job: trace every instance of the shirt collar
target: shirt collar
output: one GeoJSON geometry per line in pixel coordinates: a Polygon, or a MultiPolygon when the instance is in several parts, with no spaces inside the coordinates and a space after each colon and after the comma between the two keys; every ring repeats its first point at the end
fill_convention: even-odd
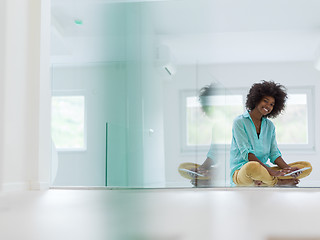
{"type": "MultiPolygon", "coordinates": [[[[243,113],[243,117],[248,118],[252,120],[248,110],[247,110],[243,113]]],[[[265,117],[262,117],[262,121],[265,121],[265,117]]]]}
{"type": "Polygon", "coordinates": [[[247,118],[251,118],[248,110],[246,110],[243,114],[244,117],[247,118]]]}

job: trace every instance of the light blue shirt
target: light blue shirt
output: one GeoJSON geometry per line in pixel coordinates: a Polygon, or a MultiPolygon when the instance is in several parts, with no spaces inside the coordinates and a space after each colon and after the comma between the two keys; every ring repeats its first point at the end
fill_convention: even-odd
{"type": "Polygon", "coordinates": [[[268,166],[267,162],[268,158],[272,164],[281,154],[277,146],[275,130],[274,124],[268,119],[264,117],[262,118],[261,127],[260,133],[258,138],[255,126],[252,120],[248,111],[245,112],[245,113],[239,116],[235,119],[233,123],[232,134],[233,135],[232,140],[230,151],[230,165],[231,171],[230,175],[231,179],[231,183],[233,184],[232,177],[235,171],[239,169],[248,162],[248,154],[251,153],[255,155],[260,161],[268,166]]]}
{"type": "MultiPolygon", "coordinates": [[[[212,166],[217,166],[218,163],[216,153],[217,150],[215,144],[214,146],[213,141],[210,146],[210,148],[207,154],[207,158],[210,158],[212,161],[212,166]]],[[[214,131],[212,128],[212,137],[213,135],[213,131],[214,131]]]]}
{"type": "Polygon", "coordinates": [[[216,160],[215,153],[214,144],[212,144],[211,143],[210,148],[207,154],[207,157],[213,160],[216,160]]]}

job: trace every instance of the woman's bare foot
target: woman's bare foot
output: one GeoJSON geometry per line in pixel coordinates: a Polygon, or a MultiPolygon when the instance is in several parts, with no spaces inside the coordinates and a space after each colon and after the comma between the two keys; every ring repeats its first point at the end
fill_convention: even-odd
{"type": "Polygon", "coordinates": [[[292,179],[278,179],[277,187],[278,186],[296,186],[299,182],[301,180],[294,178],[292,179]]]}
{"type": "Polygon", "coordinates": [[[254,180],[254,185],[257,186],[261,186],[263,182],[259,180],[254,180]]]}
{"type": "Polygon", "coordinates": [[[212,183],[210,179],[208,180],[193,179],[190,181],[193,186],[196,187],[211,187],[212,185],[212,183]]]}

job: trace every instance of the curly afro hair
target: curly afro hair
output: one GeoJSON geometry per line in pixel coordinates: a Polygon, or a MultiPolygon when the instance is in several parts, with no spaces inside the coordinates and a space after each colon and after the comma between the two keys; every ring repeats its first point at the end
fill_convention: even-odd
{"type": "Polygon", "coordinates": [[[216,86],[212,83],[209,85],[207,85],[200,89],[199,92],[199,101],[201,105],[201,107],[203,111],[207,116],[211,116],[212,114],[210,110],[211,106],[210,107],[211,102],[209,98],[212,96],[214,96],[216,92],[216,86]]]}
{"type": "Polygon", "coordinates": [[[257,83],[253,84],[253,85],[249,91],[248,96],[247,94],[246,108],[251,111],[255,108],[257,104],[259,104],[263,97],[270,96],[274,98],[275,100],[275,104],[272,111],[267,115],[266,116],[266,117],[273,118],[277,117],[284,109],[285,107],[285,103],[287,99],[287,95],[286,88],[282,85],[276,83],[272,81],[267,81],[263,80],[261,83],[257,83]]]}

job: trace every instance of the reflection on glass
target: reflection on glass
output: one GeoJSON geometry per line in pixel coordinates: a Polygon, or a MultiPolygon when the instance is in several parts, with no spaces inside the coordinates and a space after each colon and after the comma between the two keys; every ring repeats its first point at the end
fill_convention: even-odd
{"type": "Polygon", "coordinates": [[[198,92],[199,96],[185,92],[182,96],[182,103],[186,103],[181,106],[186,112],[185,137],[186,145],[183,150],[184,151],[195,154],[195,158],[191,161],[183,160],[178,169],[181,176],[190,180],[191,184],[196,187],[217,187],[226,186],[228,167],[227,150],[226,145],[230,144],[231,138],[231,129],[229,129],[228,123],[232,124],[234,117],[238,115],[237,109],[240,113],[243,109],[242,102],[242,95],[226,93],[226,91],[222,84],[216,81],[216,83],[204,86],[198,92]]]}
{"type": "MultiPolygon", "coordinates": [[[[86,140],[61,140],[57,133],[53,133],[57,147],[79,148],[85,143],[86,151],[59,152],[59,170],[56,183],[62,186],[102,186],[119,187],[192,187],[190,180],[182,177],[177,170],[181,163],[203,164],[210,148],[214,149],[216,164],[214,175],[216,186],[229,186],[230,177],[229,157],[233,119],[243,113],[247,91],[253,83],[263,79],[273,79],[289,87],[300,86],[302,77],[306,86],[312,85],[318,80],[313,68],[314,51],[319,44],[319,32],[310,30],[317,28],[318,13],[312,5],[303,4],[303,8],[308,14],[308,18],[300,16],[301,5],[298,0],[289,3],[285,15],[271,2],[248,1],[244,2],[207,0],[161,1],[111,1],[70,0],[66,1],[54,1],[52,5],[52,91],[71,91],[80,89],[86,91],[86,140]],[[217,91],[206,97],[206,104],[199,103],[199,90],[212,83],[218,83],[217,91]],[[307,20],[314,19],[312,24],[307,20]]],[[[315,149],[314,137],[313,112],[309,110],[314,97],[298,89],[290,94],[286,112],[275,121],[278,143],[290,145],[299,151],[302,144],[315,149]]],[[[64,121],[57,124],[71,130],[71,123],[80,126],[82,121],[80,116],[59,117],[64,121]]],[[[284,153],[292,162],[297,156],[290,151],[284,153]]],[[[77,112],[78,106],[70,104],[70,112],[77,112]]],[[[304,154],[302,160],[311,161],[313,156],[304,154]]],[[[59,120],[53,118],[53,126],[59,120]]],[[[56,132],[67,132],[63,129],[56,132]]]]}
{"type": "Polygon", "coordinates": [[[186,105],[187,111],[187,146],[202,145],[210,145],[212,140],[216,144],[230,144],[231,140],[231,136],[232,120],[244,109],[242,95],[217,95],[215,96],[208,96],[207,103],[204,107],[204,111],[210,111],[210,117],[206,114],[201,114],[203,111],[197,97],[187,97],[186,105]]]}

